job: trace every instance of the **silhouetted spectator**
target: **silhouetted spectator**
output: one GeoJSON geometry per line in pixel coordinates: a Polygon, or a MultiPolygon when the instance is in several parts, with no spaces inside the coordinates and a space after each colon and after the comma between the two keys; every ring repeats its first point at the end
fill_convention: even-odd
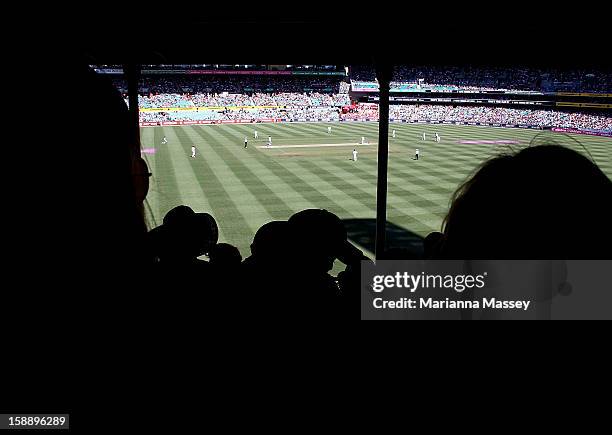
{"type": "Polygon", "coordinates": [[[168,211],[164,217],[162,221],[163,225],[180,225],[181,221],[187,217],[195,215],[195,212],[189,206],[183,205],[179,205],[168,211]]]}
{"type": "Polygon", "coordinates": [[[251,255],[244,260],[243,265],[263,267],[267,265],[274,264],[287,258],[289,242],[289,224],[285,221],[273,221],[265,224],[258,229],[250,246],[251,255]]]}
{"type": "MultiPolygon", "coordinates": [[[[148,258],[145,245],[146,231],[142,205],[147,192],[149,172],[140,155],[136,124],[130,125],[128,110],[121,96],[107,79],[96,74],[85,65],[62,64],[61,80],[55,81],[40,77],[42,87],[55,102],[46,110],[48,125],[40,125],[28,119],[27,142],[14,142],[23,160],[25,151],[36,149],[37,156],[27,157],[27,167],[14,164],[19,161],[5,154],[5,161],[18,168],[9,191],[17,185],[25,187],[19,194],[28,208],[22,208],[20,203],[6,202],[10,214],[18,218],[22,227],[3,226],[6,232],[19,241],[19,250],[6,245],[3,250],[25,267],[21,271],[15,263],[4,262],[5,271],[19,271],[15,280],[5,274],[6,282],[12,282],[14,289],[3,292],[4,318],[7,326],[14,325],[14,336],[20,343],[35,336],[41,340],[35,354],[21,353],[11,361],[35,363],[39,354],[45,354],[45,372],[66,380],[62,390],[70,397],[87,397],[88,392],[96,391],[99,396],[118,390],[127,380],[125,366],[106,364],[120,355],[124,361],[133,360],[132,348],[133,324],[143,325],[141,314],[146,310],[147,298],[142,298],[141,289],[151,290],[146,281],[148,258]],[[96,376],[74,376],[73,363],[78,358],[84,358],[96,376]],[[58,339],[72,343],[62,348],[46,345],[58,339]],[[69,119],[59,113],[61,107],[73,106],[69,119]]],[[[3,384],[3,394],[12,396],[11,389],[3,384]]],[[[41,395],[29,389],[29,396],[41,395]]],[[[32,365],[23,374],[35,370],[32,365]]]]}
{"type": "Polygon", "coordinates": [[[358,282],[360,261],[366,259],[360,251],[348,242],[346,229],[338,216],[326,210],[320,209],[306,209],[295,214],[288,220],[292,236],[292,250],[294,259],[291,268],[296,278],[292,286],[293,290],[301,291],[305,306],[313,312],[319,312],[338,315],[351,306],[350,300],[358,301],[359,287],[354,285],[358,282]],[[347,265],[345,272],[341,277],[339,285],[336,279],[329,274],[336,259],[347,265]]]}
{"type": "Polygon", "coordinates": [[[328,273],[333,267],[334,262],[339,254],[347,237],[346,231],[342,222],[337,216],[326,210],[318,209],[307,209],[299,212],[290,217],[288,221],[292,237],[292,247],[293,257],[297,260],[294,264],[300,272],[301,279],[310,286],[313,286],[312,291],[318,291],[328,297],[340,294],[335,280],[328,273]]]}
{"type": "Polygon", "coordinates": [[[343,245],[343,246],[338,256],[338,260],[345,264],[346,268],[338,274],[337,281],[341,294],[343,300],[341,308],[340,314],[349,319],[354,319],[355,313],[359,310],[361,289],[361,266],[363,261],[372,261],[364,255],[362,251],[357,248],[347,241],[343,245]]]}
{"type": "Polygon", "coordinates": [[[255,303],[262,301],[272,304],[271,311],[279,312],[286,309],[277,299],[291,293],[291,284],[296,278],[290,269],[290,264],[294,260],[290,251],[291,243],[289,224],[285,221],[270,221],[258,229],[250,246],[251,255],[242,262],[240,277],[242,281],[242,287],[249,290],[249,296],[253,298],[255,303]],[[257,289],[265,289],[264,293],[257,289]]]}
{"type": "Polygon", "coordinates": [[[208,255],[210,264],[217,270],[226,271],[237,271],[242,261],[242,257],[239,250],[235,246],[225,243],[218,243],[210,248],[208,255]]]}
{"type": "Polygon", "coordinates": [[[150,238],[153,251],[163,267],[199,267],[208,269],[208,262],[198,259],[199,256],[206,255],[218,240],[218,228],[216,222],[212,216],[206,213],[196,213],[190,208],[186,206],[178,206],[167,213],[163,220],[163,225],[150,231],[150,238]]]}
{"type": "Polygon", "coordinates": [[[432,232],[426,236],[423,242],[424,250],[424,258],[426,259],[437,258],[443,238],[443,235],[439,232],[432,232]]]}
{"type": "Polygon", "coordinates": [[[477,259],[489,258],[546,259],[560,258],[575,259],[609,258],[612,246],[612,181],[588,158],[570,149],[556,145],[542,145],[526,148],[515,154],[496,157],[486,162],[455,193],[450,210],[444,221],[444,234],[439,255],[448,258],[477,259]]]}
{"type": "Polygon", "coordinates": [[[58,178],[66,185],[62,193],[73,201],[63,209],[57,204],[59,212],[78,209],[77,213],[67,214],[64,223],[72,222],[70,229],[79,236],[77,243],[85,242],[89,245],[88,256],[101,256],[101,262],[112,266],[122,264],[130,268],[148,261],[145,246],[146,227],[143,215],[143,202],[148,191],[149,171],[145,162],[140,155],[140,144],[134,134],[135,125],[131,126],[127,107],[122,97],[107,78],[96,74],[85,66],[80,72],[71,77],[75,91],[70,96],[83,110],[73,111],[70,128],[61,137],[61,146],[56,147],[59,157],[66,160],[58,164],[80,159],[69,171],[56,171],[58,178]]]}

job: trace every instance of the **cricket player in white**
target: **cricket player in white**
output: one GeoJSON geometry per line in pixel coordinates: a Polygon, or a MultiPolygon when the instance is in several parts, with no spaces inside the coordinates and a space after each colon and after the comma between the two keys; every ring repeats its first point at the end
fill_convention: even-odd
{"type": "Polygon", "coordinates": [[[365,144],[365,137],[361,137],[361,143],[362,145],[365,144]]]}
{"type": "Polygon", "coordinates": [[[392,138],[396,138],[396,131],[394,130],[392,130],[392,138]]]}
{"type": "Polygon", "coordinates": [[[192,145],[191,149],[192,153],[191,157],[194,158],[196,157],[196,147],[192,145]]]}
{"type": "Polygon", "coordinates": [[[426,139],[426,134],[424,131],[422,138],[423,141],[427,140],[426,139]]]}
{"type": "Polygon", "coordinates": [[[167,144],[167,139],[164,135],[164,137],[161,143],[163,144],[167,144]]]}
{"type": "Polygon", "coordinates": [[[331,134],[332,127],[330,126],[328,126],[328,134],[331,134]]]}
{"type": "Polygon", "coordinates": [[[268,142],[267,145],[269,148],[272,144],[272,140],[270,135],[268,138],[268,142]]]}
{"type": "Polygon", "coordinates": [[[440,137],[438,133],[435,133],[436,141],[438,144],[440,141],[440,137]]]}
{"type": "Polygon", "coordinates": [[[415,158],[413,159],[418,160],[419,160],[419,156],[420,152],[419,149],[416,149],[415,152],[415,158]]]}
{"type": "Polygon", "coordinates": [[[258,133],[256,129],[254,132],[254,138],[257,139],[258,137],[258,133]]]}
{"type": "Polygon", "coordinates": [[[248,142],[248,140],[246,136],[244,139],[244,148],[247,148],[248,142]]]}
{"type": "Polygon", "coordinates": [[[352,152],[353,157],[353,161],[357,162],[355,161],[357,161],[357,157],[358,153],[355,148],[352,152]]]}

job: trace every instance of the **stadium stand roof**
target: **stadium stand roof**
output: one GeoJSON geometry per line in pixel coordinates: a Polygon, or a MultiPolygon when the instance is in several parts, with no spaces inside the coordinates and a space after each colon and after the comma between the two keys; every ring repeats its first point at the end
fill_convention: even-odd
{"type": "Polygon", "coordinates": [[[435,14],[421,7],[410,5],[386,10],[381,14],[374,5],[358,3],[340,6],[322,6],[319,12],[315,3],[309,2],[305,11],[298,8],[292,14],[270,13],[271,6],[257,12],[242,10],[226,15],[229,8],[220,6],[192,11],[186,16],[172,16],[163,11],[152,15],[98,17],[77,21],[79,38],[74,38],[80,54],[89,63],[121,63],[132,62],[144,64],[167,63],[232,63],[236,62],[277,64],[290,63],[347,64],[379,62],[400,64],[407,63],[533,64],[550,66],[573,65],[600,65],[608,61],[604,55],[607,36],[603,26],[586,22],[553,10],[536,10],[533,6],[525,13],[517,7],[499,14],[486,10],[454,10],[435,14]]]}

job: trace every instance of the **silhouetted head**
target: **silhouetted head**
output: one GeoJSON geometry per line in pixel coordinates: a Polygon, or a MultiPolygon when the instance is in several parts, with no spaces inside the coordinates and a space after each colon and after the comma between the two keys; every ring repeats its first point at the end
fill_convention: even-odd
{"type": "Polygon", "coordinates": [[[60,158],[68,162],[79,158],[68,171],[57,170],[57,175],[66,185],[61,193],[73,202],[59,212],[69,210],[71,205],[79,209],[76,215],[67,217],[87,222],[91,231],[90,240],[91,248],[101,253],[108,248],[114,255],[103,254],[110,259],[124,257],[132,261],[136,260],[146,232],[142,205],[148,189],[148,168],[140,155],[139,140],[137,134],[138,126],[131,122],[127,107],[121,95],[107,78],[99,75],[85,66],[77,74],[68,76],[74,85],[69,97],[80,107],[70,114],[70,127],[60,135],[61,146],[56,147],[60,158]]]}
{"type": "Polygon", "coordinates": [[[211,264],[217,266],[224,268],[239,267],[242,261],[242,257],[239,250],[235,246],[225,243],[219,243],[211,247],[208,254],[211,264]]]}
{"type": "Polygon", "coordinates": [[[178,206],[168,212],[164,218],[163,225],[150,231],[151,242],[157,255],[161,260],[180,261],[192,260],[202,255],[208,254],[211,247],[217,243],[218,237],[218,227],[214,218],[206,213],[196,213],[187,206],[178,206]]]}
{"type": "Polygon", "coordinates": [[[179,224],[191,216],[195,215],[195,212],[188,206],[184,205],[180,205],[175,207],[166,213],[163,219],[163,225],[168,225],[179,224]]]}
{"type": "Polygon", "coordinates": [[[424,238],[423,243],[424,252],[423,254],[425,259],[433,258],[437,257],[442,243],[444,238],[443,234],[439,232],[431,232],[424,238]]]}
{"type": "Polygon", "coordinates": [[[347,233],[344,225],[338,216],[324,209],[306,209],[295,214],[288,219],[293,243],[293,251],[303,264],[318,271],[329,271],[333,266],[334,260],[342,253],[347,242],[347,233]]]}
{"type": "Polygon", "coordinates": [[[570,149],[556,145],[543,145],[526,148],[515,154],[496,157],[484,163],[471,178],[460,187],[455,194],[444,224],[444,239],[442,245],[442,256],[474,259],[483,258],[551,259],[566,258],[594,258],[609,255],[612,241],[611,233],[612,211],[612,182],[591,160],[570,149]]]}
{"type": "Polygon", "coordinates": [[[277,258],[281,259],[286,256],[289,243],[289,225],[287,221],[271,221],[259,228],[255,235],[252,243],[250,247],[251,253],[255,256],[265,258],[277,258]]]}

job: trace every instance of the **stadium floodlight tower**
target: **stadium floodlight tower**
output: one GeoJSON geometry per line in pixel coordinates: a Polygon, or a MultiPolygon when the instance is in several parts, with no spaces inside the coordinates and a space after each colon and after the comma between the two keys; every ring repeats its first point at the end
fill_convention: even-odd
{"type": "Polygon", "coordinates": [[[390,63],[383,61],[379,62],[375,62],[376,74],[379,86],[379,129],[378,152],[377,199],[376,233],[375,250],[375,257],[377,260],[382,258],[384,254],[386,243],[387,190],[388,154],[389,107],[389,96],[393,67],[390,63]]]}

